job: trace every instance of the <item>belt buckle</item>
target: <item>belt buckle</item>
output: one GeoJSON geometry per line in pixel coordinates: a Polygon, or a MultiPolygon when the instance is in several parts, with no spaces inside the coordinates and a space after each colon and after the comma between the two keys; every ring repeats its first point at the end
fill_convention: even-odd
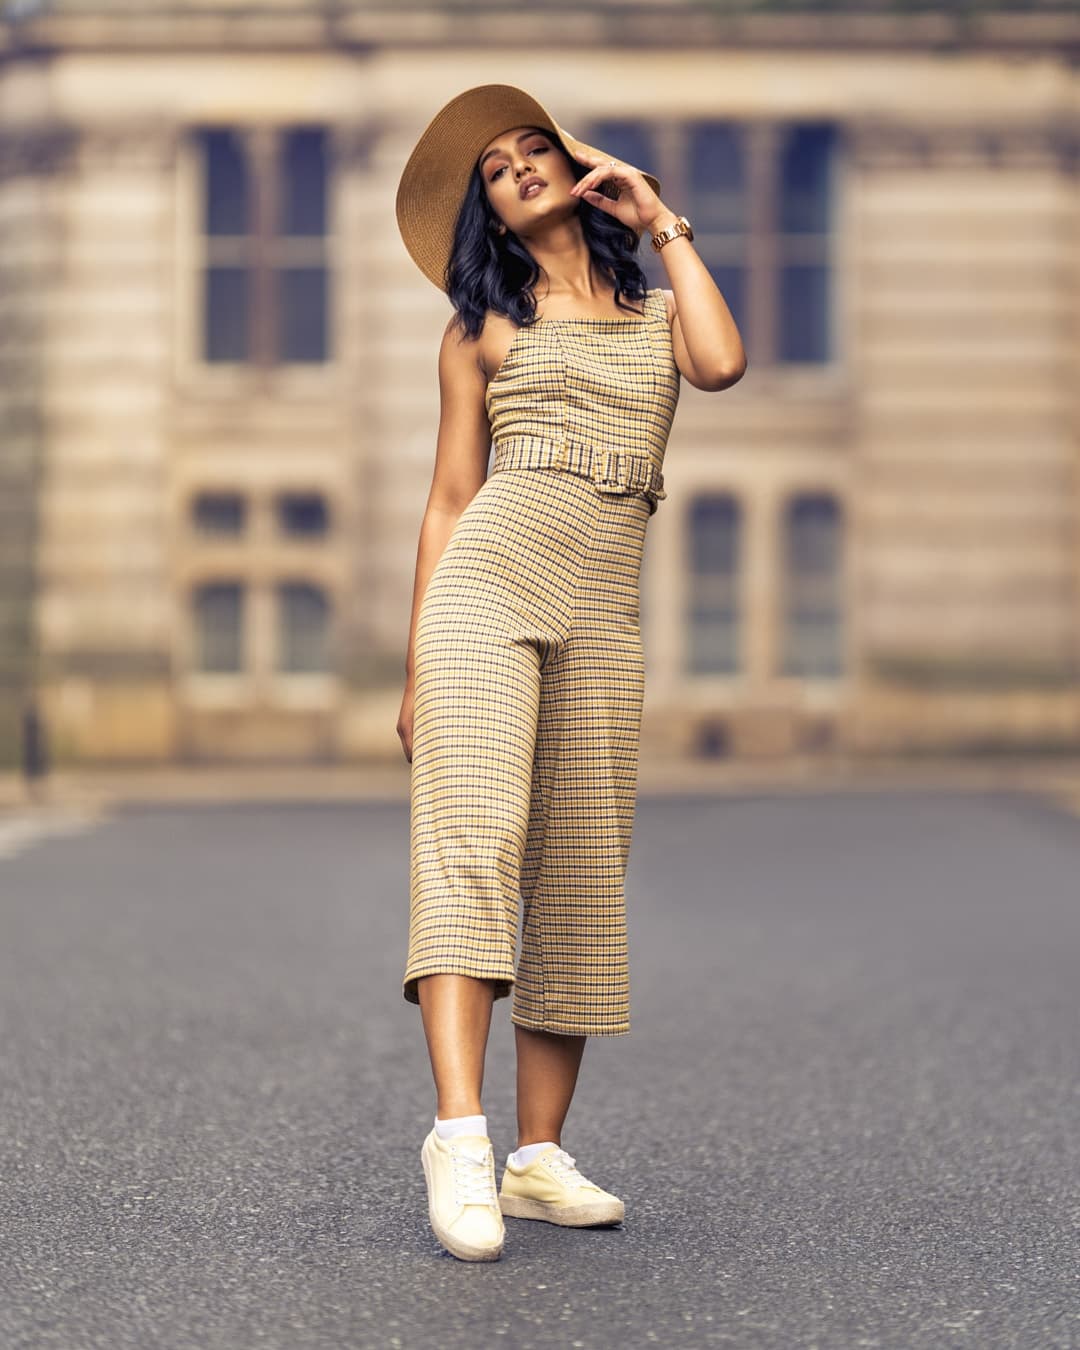
{"type": "Polygon", "coordinates": [[[625,471],[625,458],[618,450],[605,448],[593,451],[592,477],[597,490],[611,494],[623,494],[630,490],[625,471]]]}
{"type": "Polygon", "coordinates": [[[664,480],[662,472],[654,469],[649,474],[649,481],[644,490],[644,494],[649,501],[650,515],[655,514],[660,500],[667,498],[667,493],[664,487],[664,480]]]}

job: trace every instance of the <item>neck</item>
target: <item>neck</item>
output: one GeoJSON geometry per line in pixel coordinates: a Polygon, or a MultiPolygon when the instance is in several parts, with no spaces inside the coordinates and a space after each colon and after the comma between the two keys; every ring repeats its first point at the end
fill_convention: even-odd
{"type": "Polygon", "coordinates": [[[594,265],[577,218],[546,228],[542,234],[519,237],[537,263],[541,274],[536,284],[536,300],[545,302],[553,298],[570,302],[585,310],[611,296],[613,287],[598,271],[594,265]]]}

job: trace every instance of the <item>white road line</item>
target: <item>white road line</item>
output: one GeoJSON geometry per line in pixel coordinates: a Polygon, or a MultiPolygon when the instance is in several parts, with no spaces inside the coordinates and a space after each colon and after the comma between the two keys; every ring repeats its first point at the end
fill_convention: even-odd
{"type": "Polygon", "coordinates": [[[0,815],[0,861],[11,858],[37,841],[50,836],[74,834],[86,832],[100,824],[103,816],[95,812],[78,813],[70,811],[49,812],[0,815]]]}

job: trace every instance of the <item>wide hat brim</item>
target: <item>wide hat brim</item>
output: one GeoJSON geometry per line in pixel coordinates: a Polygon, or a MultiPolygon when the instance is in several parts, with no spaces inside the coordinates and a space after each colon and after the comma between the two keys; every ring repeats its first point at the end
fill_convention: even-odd
{"type": "MultiPolygon", "coordinates": [[[[420,269],[439,289],[446,290],[446,269],[450,256],[457,219],[471,174],[484,146],[501,132],[522,125],[536,126],[553,134],[573,160],[575,148],[603,154],[562,128],[540,102],[518,87],[501,84],[489,84],[468,89],[447,103],[431,120],[412,151],[401,176],[396,197],[396,214],[400,232],[407,250],[420,269]]],[[[660,184],[656,177],[642,170],[643,177],[659,196],[660,184]]]]}

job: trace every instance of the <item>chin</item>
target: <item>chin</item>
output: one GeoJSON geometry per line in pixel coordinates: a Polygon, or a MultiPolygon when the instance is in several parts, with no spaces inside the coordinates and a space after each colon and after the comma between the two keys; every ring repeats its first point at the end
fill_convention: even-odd
{"type": "Polygon", "coordinates": [[[526,227],[530,224],[550,223],[554,221],[560,221],[571,218],[577,213],[573,210],[566,210],[566,204],[553,200],[544,204],[543,208],[531,212],[521,220],[521,224],[526,227]]]}

